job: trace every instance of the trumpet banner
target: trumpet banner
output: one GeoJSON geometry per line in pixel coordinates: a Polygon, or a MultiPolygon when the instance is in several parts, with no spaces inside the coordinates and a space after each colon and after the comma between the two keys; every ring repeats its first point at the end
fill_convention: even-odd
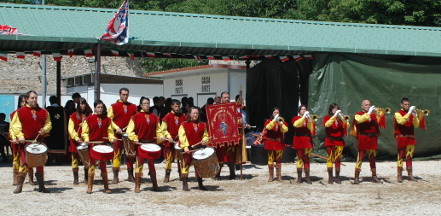
{"type": "Polygon", "coordinates": [[[207,105],[206,110],[207,114],[207,118],[209,130],[209,134],[211,139],[211,145],[215,147],[231,146],[238,145],[241,137],[238,130],[238,120],[237,107],[236,103],[223,103],[221,104],[207,105]]]}

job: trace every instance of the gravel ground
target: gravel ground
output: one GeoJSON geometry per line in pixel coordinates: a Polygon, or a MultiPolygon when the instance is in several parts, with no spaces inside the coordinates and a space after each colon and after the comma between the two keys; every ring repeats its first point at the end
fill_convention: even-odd
{"type": "MultiPolygon", "coordinates": [[[[1,204],[0,215],[163,215],[274,215],[278,214],[303,215],[396,215],[400,214],[419,215],[438,215],[441,211],[441,161],[414,161],[414,175],[419,182],[410,182],[396,183],[396,162],[377,162],[378,177],[382,180],[383,184],[370,183],[369,162],[364,162],[360,178],[364,180],[358,185],[352,185],[355,162],[346,162],[341,171],[342,184],[327,184],[326,164],[322,163],[311,163],[312,185],[295,183],[297,176],[294,163],[283,164],[282,169],[283,183],[267,181],[268,167],[249,164],[244,165],[243,175],[244,180],[227,180],[228,168],[222,169],[222,181],[204,179],[204,184],[210,191],[198,191],[192,167],[189,185],[192,191],[186,192],[182,191],[182,182],[177,179],[178,175],[174,164],[170,183],[162,183],[164,172],[164,163],[156,164],[159,185],[163,192],[153,192],[150,179],[146,176],[148,166],[144,166],[144,175],[141,194],[133,193],[134,183],[123,181],[118,184],[109,184],[113,194],[104,194],[99,170],[96,174],[93,194],[86,194],[87,185],[83,182],[78,185],[72,185],[73,176],[69,166],[45,166],[45,183],[51,194],[38,193],[38,186],[30,186],[26,180],[21,194],[13,194],[12,167],[0,167],[1,176],[0,195],[1,204]]],[[[120,181],[127,178],[126,167],[123,166],[120,173],[120,181]]],[[[407,176],[407,172],[403,172],[404,180],[407,176]]],[[[80,179],[83,179],[83,172],[80,172],[80,179]]],[[[109,180],[114,175],[109,172],[109,180]]],[[[112,170],[109,164],[108,171],[112,170]]]]}

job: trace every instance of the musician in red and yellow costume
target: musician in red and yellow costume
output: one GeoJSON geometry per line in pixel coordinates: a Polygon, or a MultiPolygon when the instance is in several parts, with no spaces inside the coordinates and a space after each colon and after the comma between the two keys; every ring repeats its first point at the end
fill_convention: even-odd
{"type": "MultiPolygon", "coordinates": [[[[13,128],[9,127],[9,136],[10,140],[12,140],[11,144],[12,156],[13,177],[13,186],[17,186],[18,182],[17,178],[19,170],[20,164],[20,153],[18,150],[17,139],[14,134],[11,130],[13,128]]],[[[12,120],[15,114],[18,109],[25,106],[26,104],[26,95],[22,94],[24,95],[20,95],[18,99],[17,110],[16,110],[10,114],[10,120],[12,120]]],[[[33,174],[33,168],[28,167],[29,184],[34,185],[33,174]]]]}
{"type": "Polygon", "coordinates": [[[394,116],[394,136],[397,141],[398,154],[397,159],[397,180],[400,184],[402,181],[403,159],[406,158],[406,167],[408,174],[407,180],[412,181],[417,181],[412,174],[412,160],[416,143],[414,129],[420,126],[419,116],[416,112],[416,106],[410,106],[410,102],[408,98],[404,97],[401,101],[401,105],[402,109],[396,112],[394,116]]]}
{"type": "Polygon", "coordinates": [[[277,181],[282,182],[281,175],[281,165],[283,152],[285,148],[284,139],[284,135],[288,130],[288,124],[282,119],[284,118],[279,117],[280,113],[279,108],[275,107],[273,109],[271,118],[266,121],[264,125],[266,132],[263,138],[264,140],[264,147],[268,152],[268,161],[269,177],[268,182],[272,182],[274,178],[274,168],[276,168],[277,181]]]}
{"type": "Polygon", "coordinates": [[[336,103],[331,103],[328,110],[328,115],[324,117],[323,122],[323,126],[325,127],[326,135],[324,145],[328,154],[327,159],[328,184],[332,184],[334,182],[341,185],[340,175],[341,157],[345,143],[343,137],[347,135],[347,130],[349,126],[349,122],[342,117],[341,111],[336,103]],[[333,164],[335,161],[335,177],[333,177],[333,164]]]}
{"type": "MultiPolygon", "coordinates": [[[[216,155],[218,159],[220,168],[222,171],[223,164],[226,163],[228,164],[230,174],[229,179],[235,179],[236,177],[235,171],[236,153],[238,146],[231,143],[224,143],[223,147],[219,145],[217,146],[212,146],[216,148],[216,155]]],[[[221,93],[221,102],[219,103],[225,103],[230,102],[230,94],[226,91],[225,91],[221,93]]],[[[221,171],[212,179],[216,180],[220,180],[220,177],[221,171]]],[[[238,113],[238,117],[239,115],[241,113],[238,113]]]]}
{"type": "MultiPolygon", "coordinates": [[[[128,138],[136,145],[140,143],[159,143],[164,140],[158,138],[163,137],[161,132],[162,132],[159,121],[159,117],[154,114],[149,112],[150,106],[150,99],[142,96],[140,103],[141,111],[131,117],[127,129],[128,138]]],[[[137,153],[136,159],[135,178],[135,193],[140,193],[140,189],[141,181],[143,174],[143,166],[145,159],[137,153]]],[[[157,182],[155,164],[154,160],[148,159],[148,166],[150,175],[153,185],[153,191],[160,191],[157,182]]]]}
{"type": "MultiPolygon", "coordinates": [[[[107,115],[106,110],[105,104],[100,100],[96,100],[94,103],[94,107],[95,113],[87,117],[84,122],[82,126],[82,132],[81,134],[83,141],[87,143],[89,150],[90,166],[88,172],[88,187],[86,193],[91,194],[93,191],[93,182],[95,175],[96,163],[97,159],[92,157],[91,158],[90,149],[92,149],[94,145],[100,142],[105,142],[104,137],[108,137],[109,142],[113,143],[114,139],[114,128],[119,129],[107,115]]],[[[109,188],[108,175],[106,167],[107,161],[100,161],[99,165],[104,186],[104,193],[111,193],[111,190],[109,188]]]]}
{"type": "MultiPolygon", "coordinates": [[[[180,143],[180,147],[184,150],[183,156],[183,160],[181,166],[183,186],[183,191],[189,191],[188,182],[188,174],[190,166],[192,162],[192,155],[193,145],[197,144],[206,145],[209,143],[209,138],[208,136],[206,124],[200,120],[200,109],[195,107],[191,107],[188,112],[187,120],[181,124],[178,134],[180,143]]],[[[198,188],[201,190],[207,190],[203,184],[203,181],[196,170],[195,172],[198,183],[198,188]]]]}
{"type": "MultiPolygon", "coordinates": [[[[28,170],[28,166],[26,163],[26,157],[25,148],[28,143],[26,140],[43,140],[45,134],[49,133],[52,127],[49,114],[46,109],[40,108],[37,103],[37,98],[38,96],[36,92],[31,90],[26,95],[26,102],[27,104],[16,111],[11,121],[11,132],[13,133],[12,138],[18,140],[18,151],[20,155],[20,165],[17,177],[17,187],[14,191],[14,193],[21,193],[26,174],[28,170]]],[[[48,193],[50,192],[44,186],[44,166],[39,166],[36,170],[36,175],[39,186],[39,192],[48,193]]]]}
{"type": "MultiPolygon", "coordinates": [[[[176,154],[175,149],[174,142],[178,140],[178,131],[181,124],[183,122],[187,119],[186,115],[180,112],[180,106],[181,104],[179,100],[172,100],[171,105],[172,111],[166,115],[162,120],[162,125],[161,123],[162,130],[162,134],[167,140],[163,142],[164,144],[164,154],[166,161],[166,172],[165,177],[163,181],[165,183],[169,182],[170,179],[171,167],[176,154]]],[[[179,165],[180,167],[180,163],[178,160],[178,168],[179,176],[181,171],[179,165]]]]}
{"type": "Polygon", "coordinates": [[[308,184],[312,184],[310,177],[310,156],[313,148],[312,135],[315,135],[315,123],[305,105],[300,105],[298,109],[298,116],[293,117],[292,122],[294,129],[295,134],[293,138],[293,147],[296,151],[297,155],[297,160],[296,164],[298,177],[297,179],[297,183],[302,183],[302,168],[304,168],[305,174],[305,179],[308,184]]]}
{"type": "Polygon", "coordinates": [[[370,162],[370,166],[372,174],[372,182],[377,183],[381,182],[377,179],[376,170],[376,156],[378,145],[378,138],[380,135],[379,124],[380,118],[377,118],[376,113],[372,113],[376,110],[375,106],[371,106],[370,100],[363,100],[361,105],[362,111],[356,113],[355,115],[353,124],[351,128],[351,135],[356,135],[358,142],[358,153],[355,170],[355,175],[354,184],[359,184],[359,175],[361,171],[361,166],[366,152],[368,153],[368,157],[370,162]]]}
{"type": "MultiPolygon", "coordinates": [[[[126,129],[131,117],[132,116],[137,113],[137,107],[135,104],[128,102],[129,93],[129,89],[125,88],[121,88],[119,91],[120,100],[110,106],[108,112],[108,116],[118,127],[124,131],[126,129]]],[[[122,151],[124,146],[121,140],[122,136],[122,131],[115,131],[117,135],[115,137],[116,139],[114,147],[114,153],[115,153],[113,161],[113,179],[112,183],[115,184],[119,182],[119,178],[118,177],[121,163],[122,155],[122,151]]],[[[133,166],[135,158],[131,156],[127,156],[126,161],[128,176],[128,181],[134,182],[133,170],[133,166]]]]}
{"type": "MultiPolygon", "coordinates": [[[[85,98],[81,97],[79,100],[77,107],[77,111],[71,114],[69,118],[68,129],[70,145],[69,148],[69,152],[71,152],[71,164],[73,172],[74,179],[73,184],[75,185],[79,184],[79,177],[78,173],[79,169],[79,162],[80,158],[77,150],[77,146],[82,143],[81,132],[82,125],[86,118],[91,114],[91,109],[85,98]]],[[[83,160],[84,168],[84,179],[87,183],[88,175],[88,171],[89,167],[83,160]]]]}

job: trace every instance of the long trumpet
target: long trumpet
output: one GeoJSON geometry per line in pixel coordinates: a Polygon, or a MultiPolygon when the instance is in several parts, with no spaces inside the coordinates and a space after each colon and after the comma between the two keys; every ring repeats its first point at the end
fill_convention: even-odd
{"type": "Polygon", "coordinates": [[[391,108],[388,107],[384,108],[375,107],[375,109],[377,112],[381,112],[389,114],[391,113],[391,108]]]}
{"type": "Polygon", "coordinates": [[[277,121],[280,125],[281,124],[284,122],[284,118],[279,116],[277,119],[277,121]]]}
{"type": "Polygon", "coordinates": [[[317,121],[318,119],[318,115],[312,114],[310,114],[310,119],[314,121],[317,121]]]}
{"type": "Polygon", "coordinates": [[[430,114],[430,110],[428,109],[416,109],[416,111],[419,117],[420,116],[424,115],[428,116],[430,114]]]}

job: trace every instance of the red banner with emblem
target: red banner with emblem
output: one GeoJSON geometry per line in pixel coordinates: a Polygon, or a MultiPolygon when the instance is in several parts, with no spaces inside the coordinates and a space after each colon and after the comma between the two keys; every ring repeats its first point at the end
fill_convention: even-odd
{"type": "Polygon", "coordinates": [[[222,103],[220,104],[207,105],[206,109],[208,125],[209,129],[209,133],[211,141],[211,145],[215,147],[232,146],[239,144],[240,136],[238,129],[238,124],[237,103],[222,103]]]}

